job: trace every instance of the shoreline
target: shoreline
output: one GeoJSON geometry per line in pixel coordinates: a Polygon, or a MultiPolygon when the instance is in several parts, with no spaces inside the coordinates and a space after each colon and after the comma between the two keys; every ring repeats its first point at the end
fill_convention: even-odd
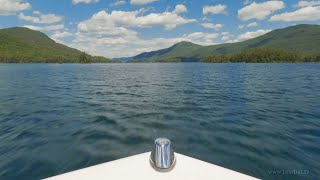
{"type": "Polygon", "coordinates": [[[104,62],[96,63],[75,63],[69,62],[71,63],[51,63],[41,62],[31,63],[33,62],[27,63],[23,62],[19,63],[12,63],[0,62],[0,64],[57,64],[55,65],[72,64],[86,65],[95,64],[188,64],[193,63],[212,64],[286,64],[311,63],[320,63],[320,62],[309,62],[305,61],[307,62],[116,62],[102,63],[104,62]]]}

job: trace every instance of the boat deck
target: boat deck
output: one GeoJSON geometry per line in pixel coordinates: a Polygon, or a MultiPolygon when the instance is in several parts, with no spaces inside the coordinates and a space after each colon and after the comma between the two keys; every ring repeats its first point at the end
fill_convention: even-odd
{"type": "Polygon", "coordinates": [[[133,179],[142,180],[146,179],[159,180],[176,180],[178,179],[189,180],[202,179],[200,180],[225,179],[232,179],[243,180],[256,179],[256,178],[237,172],[212,164],[199,160],[186,156],[181,154],[175,153],[176,161],[175,167],[171,171],[167,172],[161,172],[157,171],[151,166],[149,162],[150,152],[140,154],[125,158],[101,164],[71,172],[64,174],[48,178],[48,180],[66,180],[75,179],[79,180],[120,179],[133,179]]]}

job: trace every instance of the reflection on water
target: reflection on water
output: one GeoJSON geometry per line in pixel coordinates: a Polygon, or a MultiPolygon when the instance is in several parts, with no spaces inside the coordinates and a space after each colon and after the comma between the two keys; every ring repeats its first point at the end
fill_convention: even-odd
{"type": "Polygon", "coordinates": [[[69,64],[62,65],[48,64],[0,64],[0,179],[37,179],[55,175],[104,162],[151,150],[152,140],[162,135],[173,140],[175,151],[256,177],[269,179],[274,178],[317,178],[320,174],[320,64],[212,64],[188,63],[186,64],[91,64],[87,65],[69,64]],[[307,170],[308,173],[297,175],[284,171],[307,170]]]}

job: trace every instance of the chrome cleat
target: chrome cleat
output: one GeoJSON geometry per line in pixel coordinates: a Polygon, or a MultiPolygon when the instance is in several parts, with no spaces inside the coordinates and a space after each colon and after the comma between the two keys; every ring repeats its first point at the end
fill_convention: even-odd
{"type": "Polygon", "coordinates": [[[157,138],[154,142],[154,146],[152,152],[151,151],[150,161],[154,168],[159,171],[163,171],[170,170],[174,167],[176,159],[175,161],[175,158],[174,153],[171,145],[171,141],[169,139],[165,138],[157,138]]]}

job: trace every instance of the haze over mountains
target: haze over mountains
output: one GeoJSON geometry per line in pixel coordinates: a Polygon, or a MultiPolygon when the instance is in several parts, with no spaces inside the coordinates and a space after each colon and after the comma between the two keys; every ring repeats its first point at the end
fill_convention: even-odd
{"type": "Polygon", "coordinates": [[[242,42],[222,44],[216,45],[207,46],[203,46],[189,42],[181,42],[174,45],[168,48],[155,51],[142,53],[136,56],[125,59],[127,60],[129,59],[133,61],[151,62],[155,61],[159,62],[176,61],[188,62],[189,61],[198,61],[202,58],[209,55],[222,54],[231,54],[238,53],[244,50],[259,48],[271,48],[297,52],[305,56],[312,55],[320,55],[320,25],[297,25],[282,29],[278,29],[270,32],[261,36],[248,40],[242,42]]]}

